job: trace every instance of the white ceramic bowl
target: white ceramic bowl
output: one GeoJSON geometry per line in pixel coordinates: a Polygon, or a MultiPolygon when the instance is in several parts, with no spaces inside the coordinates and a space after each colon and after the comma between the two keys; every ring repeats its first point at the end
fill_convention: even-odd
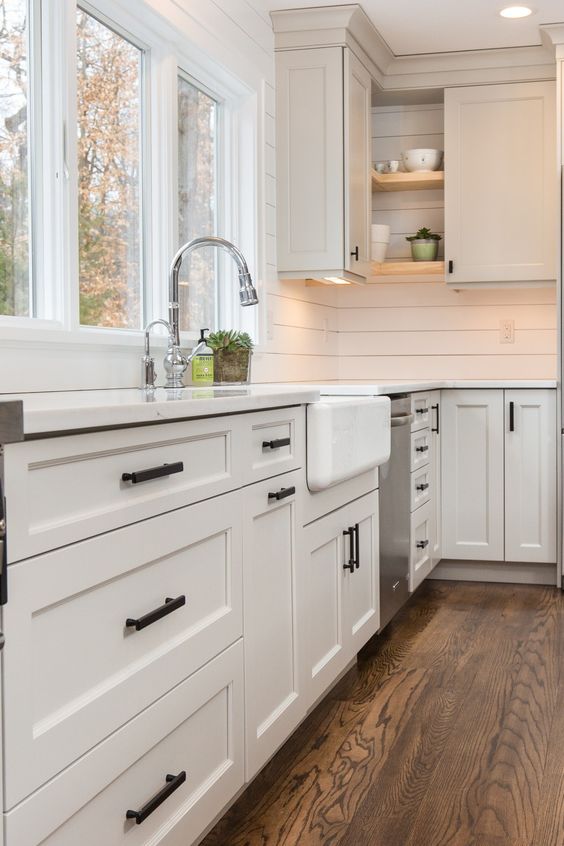
{"type": "Polygon", "coordinates": [[[409,172],[428,172],[438,170],[441,164],[443,155],[443,151],[434,149],[420,148],[407,150],[402,153],[402,159],[405,169],[409,172]]]}

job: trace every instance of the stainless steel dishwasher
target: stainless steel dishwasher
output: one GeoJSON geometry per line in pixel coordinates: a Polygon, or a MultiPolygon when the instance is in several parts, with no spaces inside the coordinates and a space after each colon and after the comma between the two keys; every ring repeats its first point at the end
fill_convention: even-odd
{"type": "Polygon", "coordinates": [[[411,412],[411,398],[407,395],[391,395],[391,453],[389,461],[379,468],[380,571],[380,631],[384,628],[407,600],[409,596],[410,516],[410,454],[411,424],[414,418],[411,412]]]}

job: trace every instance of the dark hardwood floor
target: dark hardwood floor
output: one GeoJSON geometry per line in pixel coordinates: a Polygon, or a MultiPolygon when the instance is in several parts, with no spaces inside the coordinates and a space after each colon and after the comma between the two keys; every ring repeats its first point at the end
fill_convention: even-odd
{"type": "Polygon", "coordinates": [[[205,840],[205,846],[451,846],[564,846],[564,594],[554,588],[428,581],[380,637],[374,638],[360,654],[358,663],[299,728],[205,840]]]}

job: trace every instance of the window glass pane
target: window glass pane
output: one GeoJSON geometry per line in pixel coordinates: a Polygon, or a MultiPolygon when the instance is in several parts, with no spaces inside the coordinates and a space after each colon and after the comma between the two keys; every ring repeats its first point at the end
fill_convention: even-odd
{"type": "Polygon", "coordinates": [[[28,15],[27,0],[0,0],[0,245],[0,315],[32,316],[30,273],[29,181],[28,174],[28,78],[27,35],[28,15]]]}
{"type": "Polygon", "coordinates": [[[143,274],[141,232],[141,143],[142,111],[141,96],[143,55],[141,50],[81,9],[77,13],[79,223],[80,320],[82,325],[138,329],[143,322],[143,274]]]}
{"type": "MultiPolygon", "coordinates": [[[[181,75],[178,80],[178,134],[179,192],[178,196],[179,218],[179,246],[195,237],[213,234],[217,232],[217,209],[216,202],[217,180],[216,174],[217,114],[218,107],[217,102],[181,75]]],[[[206,327],[216,329],[217,293],[217,251],[206,249],[193,253],[183,267],[180,279],[180,326],[182,330],[197,330],[206,327]]]]}

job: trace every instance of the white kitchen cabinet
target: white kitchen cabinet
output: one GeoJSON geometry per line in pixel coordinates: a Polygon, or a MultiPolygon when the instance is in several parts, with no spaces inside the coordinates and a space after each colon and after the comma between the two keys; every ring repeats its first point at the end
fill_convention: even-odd
{"type": "Polygon", "coordinates": [[[371,636],[379,629],[379,618],[378,491],[371,492],[304,527],[302,540],[303,552],[300,573],[300,583],[304,599],[300,630],[302,634],[305,694],[308,706],[314,703],[333,682],[371,636]]]}
{"type": "Polygon", "coordinates": [[[504,561],[504,449],[503,390],[443,390],[441,406],[441,426],[443,521],[443,558],[495,561],[504,561]]]}
{"type": "Polygon", "coordinates": [[[552,390],[520,390],[515,389],[505,391],[505,556],[508,561],[552,563],[556,561],[557,528],[556,523],[557,508],[556,439],[556,392],[552,390]]]}
{"type": "Polygon", "coordinates": [[[352,281],[363,282],[367,272],[370,255],[370,114],[371,80],[369,73],[349,48],[336,46],[316,49],[281,50],[276,53],[277,90],[277,257],[279,275],[286,278],[325,277],[346,277],[352,281]]]}
{"type": "Polygon", "coordinates": [[[432,527],[432,514],[431,503],[428,502],[411,514],[410,541],[409,584],[409,589],[412,593],[431,572],[432,566],[431,549],[432,527]]]}
{"type": "Polygon", "coordinates": [[[478,283],[553,283],[556,278],[557,178],[555,147],[555,82],[548,81],[452,88],[445,91],[445,257],[447,264],[447,282],[454,285],[478,283]]]}
{"type": "Polygon", "coordinates": [[[430,400],[430,465],[429,469],[431,494],[430,498],[431,504],[431,570],[437,565],[442,557],[442,500],[441,477],[441,391],[434,391],[429,394],[430,400]]]}
{"type": "Polygon", "coordinates": [[[246,778],[251,779],[290,734],[305,714],[305,703],[300,687],[298,630],[297,551],[296,547],[297,523],[296,493],[306,485],[303,472],[295,471],[251,486],[245,490],[245,511],[243,537],[243,571],[246,713],[246,778]]]}

